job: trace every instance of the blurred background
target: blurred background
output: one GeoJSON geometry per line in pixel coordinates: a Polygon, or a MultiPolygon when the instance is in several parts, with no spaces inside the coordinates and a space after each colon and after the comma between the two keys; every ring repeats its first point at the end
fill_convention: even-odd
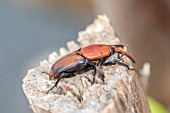
{"type": "Polygon", "coordinates": [[[144,63],[147,62],[151,63],[151,76],[149,82],[149,87],[147,91],[147,94],[155,98],[165,106],[168,108],[170,107],[170,59],[170,6],[170,1],[166,0],[133,0],[129,1],[119,0],[98,0],[51,0],[53,1],[45,0],[0,0],[0,91],[0,109],[1,113],[31,113],[29,106],[21,86],[22,80],[26,74],[28,69],[38,66],[40,61],[48,58],[48,54],[54,51],[58,51],[61,46],[65,46],[67,41],[72,40],[76,40],[79,31],[84,30],[87,24],[92,23],[93,19],[97,17],[98,14],[107,14],[111,21],[114,29],[121,40],[121,42],[129,44],[128,49],[129,53],[135,58],[137,62],[134,67],[138,70],[141,69],[144,63]]]}

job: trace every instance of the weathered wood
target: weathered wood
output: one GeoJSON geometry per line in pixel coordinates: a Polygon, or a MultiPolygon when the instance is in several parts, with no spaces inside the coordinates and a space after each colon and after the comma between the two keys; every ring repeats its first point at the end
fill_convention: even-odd
{"type": "MultiPolygon", "coordinates": [[[[92,71],[90,71],[80,75],[78,75],[72,78],[62,79],[57,88],[55,88],[48,94],[46,94],[47,90],[54,85],[55,81],[50,81],[48,75],[40,72],[45,71],[49,71],[51,65],[60,57],[70,51],[72,51],[80,47],[80,46],[73,41],[67,43],[68,50],[61,48],[60,51],[60,55],[55,52],[49,55],[49,59],[41,62],[39,67],[29,70],[28,73],[23,80],[23,89],[26,96],[30,104],[30,108],[36,113],[151,113],[144,93],[138,81],[138,77],[135,71],[128,70],[124,67],[118,65],[105,67],[99,67],[96,79],[96,81],[92,86],[88,79],[92,80],[92,71]]],[[[86,45],[97,43],[116,44],[120,44],[119,38],[117,38],[108,18],[104,15],[98,17],[93,24],[88,26],[85,31],[79,32],[78,41],[82,47],[86,45]]],[[[132,63],[127,59],[128,66],[132,63]]],[[[116,55],[112,56],[116,58],[116,55]]],[[[126,47],[124,50],[126,51],[126,47]]]]}

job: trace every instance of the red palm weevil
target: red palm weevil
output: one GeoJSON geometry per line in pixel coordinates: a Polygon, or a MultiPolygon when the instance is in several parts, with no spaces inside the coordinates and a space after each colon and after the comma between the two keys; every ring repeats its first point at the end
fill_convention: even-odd
{"type": "MultiPolygon", "coordinates": [[[[126,67],[129,69],[130,69],[128,65],[124,63],[123,55],[127,56],[134,64],[135,62],[135,60],[128,54],[120,49],[118,48],[120,47],[124,48],[124,45],[115,45],[97,44],[92,44],[94,45],[89,45],[81,48],[77,50],[62,57],[53,64],[50,70],[49,77],[50,80],[58,79],[57,80],[55,84],[52,88],[49,89],[47,93],[55,87],[56,87],[60,80],[64,78],[69,78],[74,76],[78,74],[81,74],[85,72],[90,70],[94,70],[92,76],[93,74],[93,79],[92,84],[93,84],[95,80],[96,70],[96,66],[107,66],[114,65],[118,64],[126,67]],[[118,53],[118,58],[116,59],[112,59],[111,61],[107,61],[107,60],[110,56],[114,54],[114,53],[118,53]]],[[[45,73],[47,72],[42,72],[45,73]]]]}

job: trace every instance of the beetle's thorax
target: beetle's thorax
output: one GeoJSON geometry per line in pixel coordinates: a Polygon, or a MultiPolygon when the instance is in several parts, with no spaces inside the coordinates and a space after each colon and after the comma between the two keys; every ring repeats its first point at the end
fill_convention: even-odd
{"type": "Polygon", "coordinates": [[[101,59],[110,55],[110,52],[108,47],[110,46],[103,44],[93,44],[95,45],[91,45],[81,48],[81,52],[83,56],[87,59],[92,60],[90,61],[94,60],[101,59]]]}

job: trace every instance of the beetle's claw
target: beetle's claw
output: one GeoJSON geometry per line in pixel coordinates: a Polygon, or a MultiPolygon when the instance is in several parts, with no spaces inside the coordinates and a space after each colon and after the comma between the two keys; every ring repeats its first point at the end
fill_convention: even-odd
{"type": "Polygon", "coordinates": [[[53,87],[49,89],[46,93],[47,94],[55,87],[53,87]]]}
{"type": "Polygon", "coordinates": [[[50,90],[49,90],[45,93],[48,94],[50,90]]]}

